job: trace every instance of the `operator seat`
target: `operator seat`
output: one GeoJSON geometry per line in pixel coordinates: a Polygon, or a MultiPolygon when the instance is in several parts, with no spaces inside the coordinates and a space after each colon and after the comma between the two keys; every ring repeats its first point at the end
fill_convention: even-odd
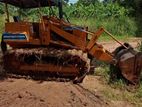
{"type": "Polygon", "coordinates": [[[13,16],[14,23],[15,22],[20,22],[20,17],[18,16],[13,16]]]}

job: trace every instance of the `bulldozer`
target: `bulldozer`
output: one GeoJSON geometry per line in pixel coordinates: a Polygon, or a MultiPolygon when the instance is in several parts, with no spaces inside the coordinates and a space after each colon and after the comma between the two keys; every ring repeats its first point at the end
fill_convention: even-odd
{"type": "Polygon", "coordinates": [[[33,75],[40,76],[38,75],[64,78],[71,79],[75,83],[81,83],[92,67],[90,64],[93,59],[94,58],[98,60],[103,61],[109,63],[118,70],[121,75],[132,84],[138,84],[140,80],[140,75],[142,68],[142,53],[135,51],[130,45],[126,43],[122,44],[121,42],[114,38],[114,36],[105,29],[101,28],[94,32],[90,32],[87,27],[82,27],[72,24],[66,20],[65,21],[62,6],[62,0],[0,0],[0,2],[5,4],[6,14],[7,16],[5,26],[5,30],[3,34],[2,33],[1,49],[3,53],[3,62],[4,68],[7,73],[12,73],[19,75],[33,75]],[[37,22],[33,22],[21,20],[17,17],[13,17],[14,21],[11,21],[8,9],[9,4],[23,9],[28,9],[39,8],[40,20],[37,22]],[[101,33],[105,33],[118,43],[121,45],[111,53],[105,49],[102,45],[97,43],[98,38],[103,34],[101,33]],[[51,15],[44,15],[40,12],[40,8],[49,7],[51,11],[53,6],[56,6],[58,9],[59,16],[51,15]],[[88,40],[88,35],[91,35],[92,39],[88,40]],[[10,50],[8,46],[11,46],[10,50]]]}

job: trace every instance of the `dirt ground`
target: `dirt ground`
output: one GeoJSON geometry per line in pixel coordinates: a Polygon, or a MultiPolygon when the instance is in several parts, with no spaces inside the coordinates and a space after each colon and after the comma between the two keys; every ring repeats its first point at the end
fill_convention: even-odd
{"type": "Polygon", "coordinates": [[[75,85],[71,83],[53,82],[45,81],[41,83],[37,81],[21,79],[7,79],[5,80],[0,82],[0,107],[99,107],[103,106],[105,107],[109,105],[103,101],[103,100],[99,98],[100,97],[94,94],[96,93],[91,93],[90,91],[86,90],[79,85],[75,85]]]}
{"type": "MultiPolygon", "coordinates": [[[[115,50],[118,46],[119,46],[121,45],[113,40],[112,41],[104,42],[98,42],[102,45],[103,45],[104,48],[111,52],[115,50]]],[[[127,40],[123,40],[119,42],[124,43],[125,42],[130,44],[133,48],[137,48],[140,43],[141,43],[142,39],[142,38],[131,38],[127,40]]]]}
{"type": "MultiPolygon", "coordinates": [[[[133,107],[134,105],[125,101],[110,101],[109,99],[105,99],[102,95],[100,90],[103,90],[104,85],[100,82],[100,77],[96,76],[87,76],[83,82],[83,83],[76,85],[75,85],[70,82],[66,82],[44,81],[37,81],[29,79],[19,78],[21,79],[11,78],[1,78],[0,81],[0,107],[133,107]]],[[[104,42],[103,45],[111,51],[116,47],[119,45],[112,42],[104,42]]],[[[130,41],[130,42],[132,46],[136,47],[139,41],[134,39],[130,41]]]]}

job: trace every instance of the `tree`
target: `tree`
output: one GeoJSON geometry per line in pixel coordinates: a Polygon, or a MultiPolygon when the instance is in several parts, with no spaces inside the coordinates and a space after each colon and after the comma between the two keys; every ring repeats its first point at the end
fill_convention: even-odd
{"type": "Polygon", "coordinates": [[[135,0],[135,4],[136,6],[135,10],[136,16],[135,14],[137,25],[138,30],[137,31],[137,35],[141,36],[139,35],[141,35],[142,38],[142,0],[135,0]]]}
{"type": "Polygon", "coordinates": [[[63,0],[67,3],[70,1],[68,0],[63,0]]]}
{"type": "Polygon", "coordinates": [[[137,0],[104,0],[104,2],[110,2],[117,3],[125,7],[133,7],[134,9],[135,5],[135,1],[137,0]]]}
{"type": "Polygon", "coordinates": [[[0,4],[0,14],[4,14],[4,5],[2,4],[0,4]]]}
{"type": "Polygon", "coordinates": [[[94,3],[99,2],[99,0],[78,0],[77,4],[82,4],[87,6],[91,4],[96,4],[94,3]]]}

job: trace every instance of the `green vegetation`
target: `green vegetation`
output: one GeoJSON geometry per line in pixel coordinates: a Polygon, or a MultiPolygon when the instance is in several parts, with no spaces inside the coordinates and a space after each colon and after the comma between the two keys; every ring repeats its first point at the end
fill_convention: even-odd
{"type": "Polygon", "coordinates": [[[138,47],[138,48],[142,53],[142,40],[138,47]]]}
{"type": "Polygon", "coordinates": [[[71,22],[74,24],[84,26],[88,26],[90,31],[91,31],[95,32],[98,28],[102,27],[106,29],[114,35],[119,36],[135,36],[135,33],[137,29],[136,24],[134,20],[134,19],[126,17],[124,18],[122,17],[118,19],[112,18],[105,18],[107,19],[103,18],[101,19],[97,18],[93,18],[85,19],[79,18],[81,19],[75,18],[71,19],[71,22]]]}
{"type": "Polygon", "coordinates": [[[69,17],[86,18],[93,18],[91,17],[98,18],[107,18],[111,16],[111,18],[114,17],[112,18],[117,18],[125,16],[127,16],[129,12],[128,9],[126,9],[118,4],[116,3],[106,3],[108,4],[101,3],[97,2],[99,3],[92,4],[86,5],[88,6],[81,4],[83,3],[78,3],[74,5],[68,6],[70,5],[68,5],[64,7],[65,9],[65,11],[69,17]]]}
{"type": "MultiPolygon", "coordinates": [[[[2,15],[0,15],[0,35],[1,35],[4,29],[4,17],[2,15]]],[[[1,36],[0,37],[1,37],[1,36]]]]}
{"type": "MultiPolygon", "coordinates": [[[[136,21],[135,23],[135,18],[131,17],[129,17],[130,11],[129,9],[125,8],[117,3],[111,3],[113,2],[107,3],[102,3],[98,2],[93,4],[84,4],[84,2],[77,2],[79,3],[70,6],[68,5],[64,7],[65,13],[67,13],[67,15],[71,20],[71,22],[77,25],[86,26],[90,27],[89,28],[89,30],[94,31],[100,27],[103,27],[113,34],[117,36],[136,36],[137,28],[136,21]]],[[[82,0],[78,0],[80,1],[82,0]]]]}
{"type": "Polygon", "coordinates": [[[106,99],[116,101],[122,101],[131,102],[129,103],[133,104],[138,107],[141,107],[142,105],[141,100],[142,102],[142,83],[141,83],[139,88],[136,88],[131,86],[127,86],[125,82],[121,79],[116,81],[112,83],[111,84],[109,79],[110,77],[109,73],[110,75],[109,65],[103,64],[101,64],[101,67],[97,67],[95,73],[95,75],[100,76],[102,77],[100,77],[101,79],[103,85],[104,83],[104,87],[102,91],[101,89],[101,93],[105,96],[106,99]],[[109,82],[109,86],[108,84],[109,82]]]}
{"type": "MultiPolygon", "coordinates": [[[[79,0],[77,3],[73,4],[67,4],[68,0],[65,0],[63,10],[66,15],[64,15],[65,20],[66,18],[70,19],[70,22],[74,24],[84,26],[88,26],[90,31],[96,31],[99,27],[103,27],[113,34],[113,35],[120,36],[141,36],[140,26],[139,21],[141,21],[141,18],[138,19],[135,14],[136,13],[138,12],[135,12],[140,10],[135,7],[140,7],[141,5],[137,4],[141,2],[131,2],[131,3],[127,0],[121,1],[113,0],[104,0],[104,2],[100,2],[97,0],[79,0]]],[[[52,8],[53,11],[50,11],[51,9],[47,8],[34,9],[28,10],[16,8],[12,6],[9,6],[10,15],[12,16],[15,15],[20,15],[21,19],[25,20],[35,21],[39,20],[40,15],[39,14],[39,9],[43,15],[50,15],[51,13],[58,16],[58,12],[56,7],[52,7],[52,8]]],[[[2,4],[0,4],[0,14],[3,15],[4,15],[4,5],[2,4]]],[[[1,32],[3,29],[3,25],[1,25],[1,32]]],[[[4,22],[0,19],[1,23],[0,24],[4,22]]]]}

